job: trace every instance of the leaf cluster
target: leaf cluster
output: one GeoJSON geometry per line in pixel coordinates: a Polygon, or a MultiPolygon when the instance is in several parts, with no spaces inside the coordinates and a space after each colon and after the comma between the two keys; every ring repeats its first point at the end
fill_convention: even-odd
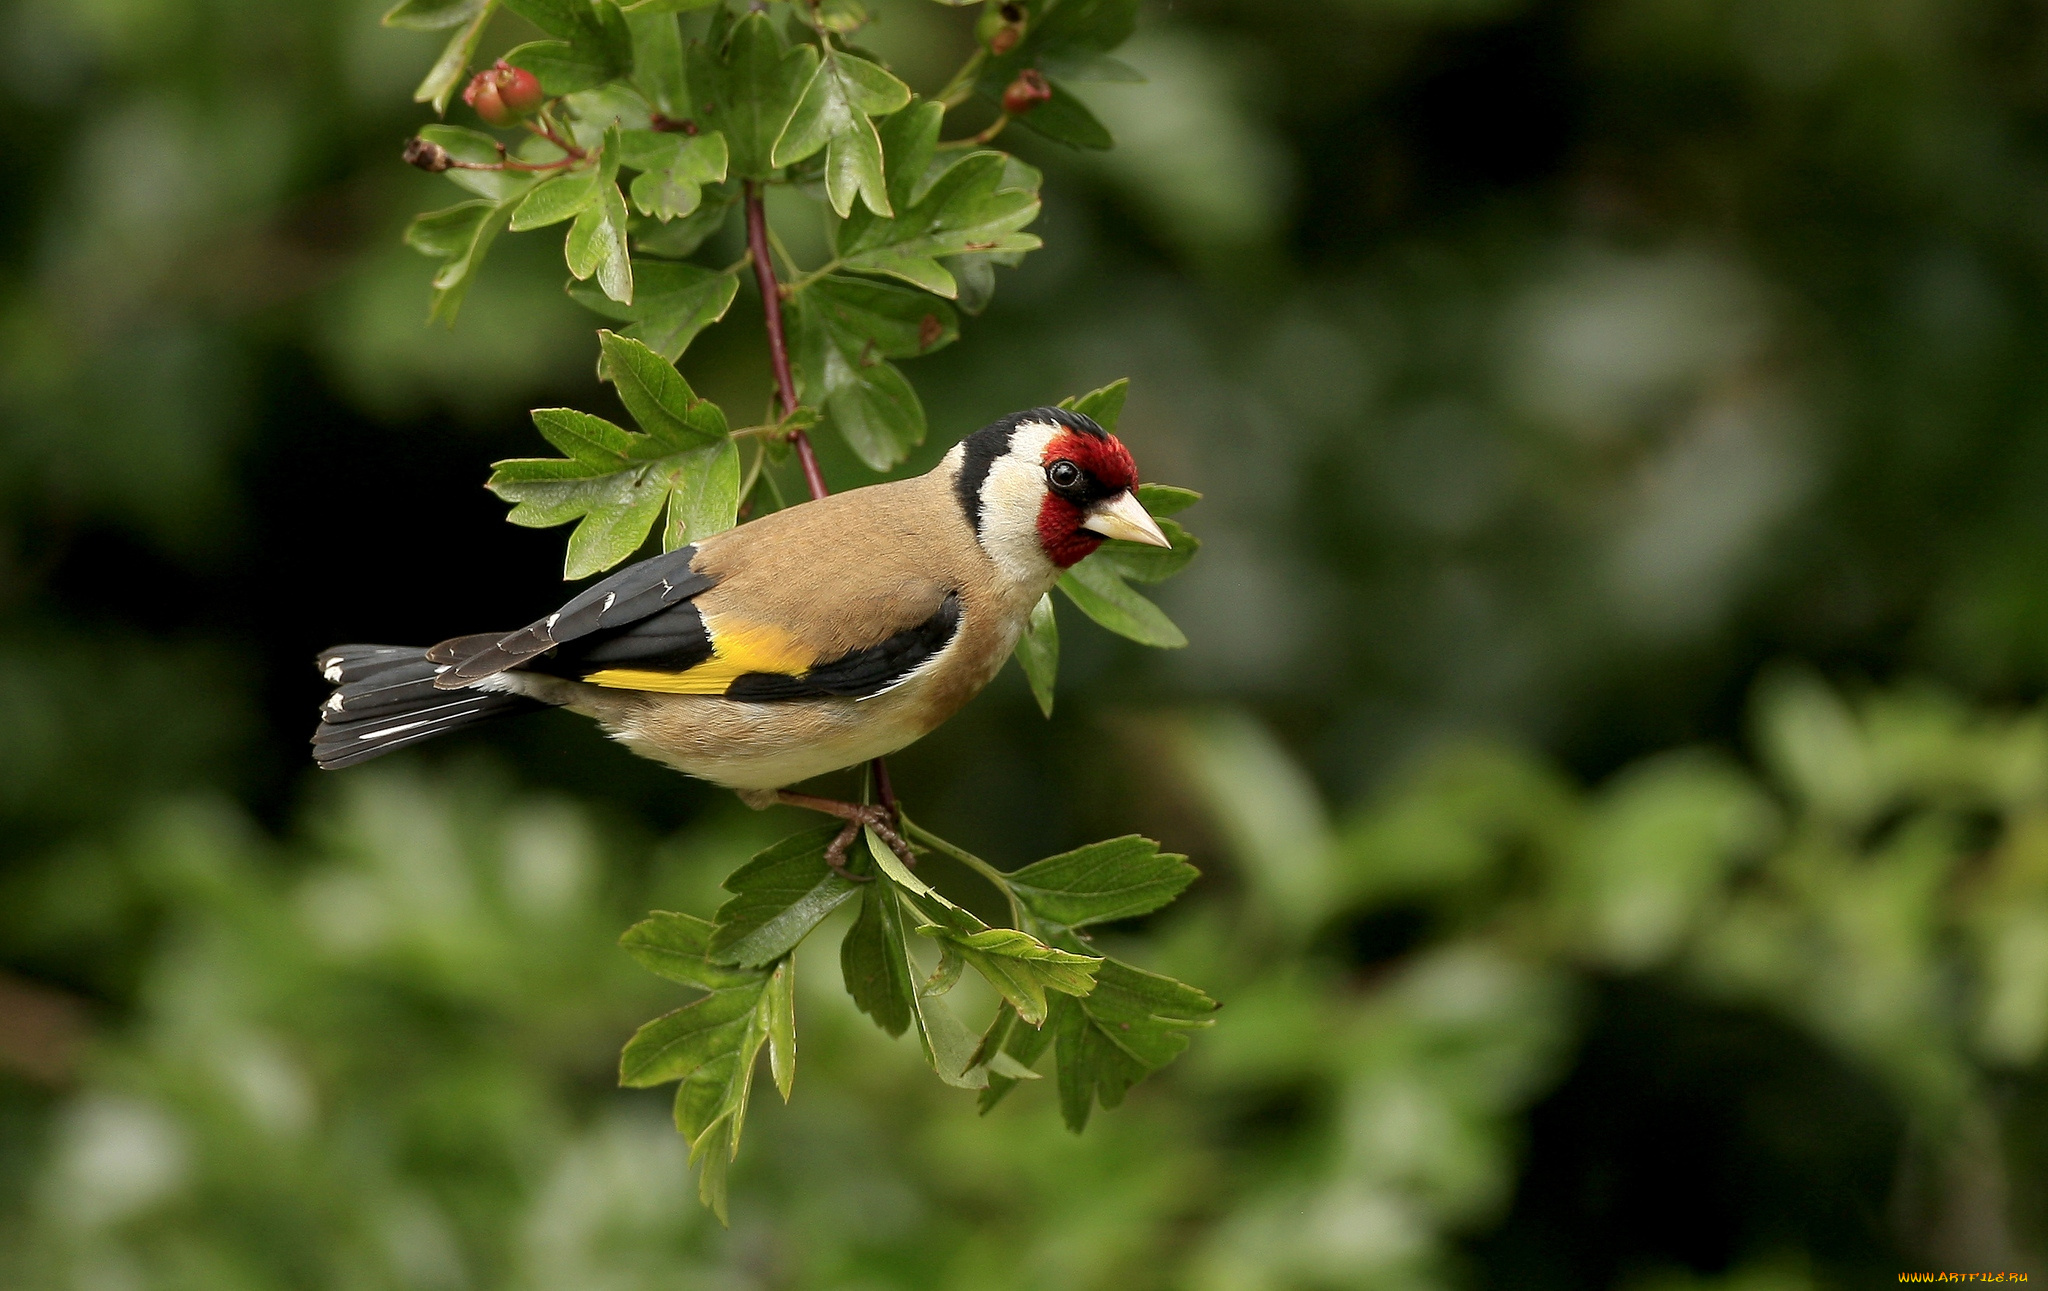
{"type": "Polygon", "coordinates": [[[1057,1086],[1066,1123],[1079,1132],[1095,1104],[1115,1107],[1133,1084],[1179,1055],[1192,1031],[1209,1025],[1216,1004],[1197,989],[1095,952],[1086,939],[1087,928],[1149,913],[1172,901],[1197,875],[1192,865],[1136,835],[1098,843],[1004,874],[932,834],[915,831],[932,846],[969,863],[1005,894],[1017,927],[991,927],[926,882],[870,830],[850,867],[834,868],[827,859],[837,825],[793,835],[760,853],[724,881],[730,896],[710,921],[659,911],[627,932],[620,943],[649,970],[705,993],[641,1028],[621,1054],[621,1083],[640,1087],[676,1081],[675,1123],[691,1142],[705,1201],[724,1215],[724,1169],[737,1150],[754,1065],[765,1043],[777,1088],[787,1100],[794,1080],[795,1018],[789,989],[795,948],[840,906],[854,901],[858,910],[839,947],[843,984],[856,1006],[892,1037],[913,1030],[926,1063],[949,1085],[977,1091],[985,1113],[1021,1081],[1041,1078],[1034,1067],[1055,1043],[1057,1086]],[[946,998],[971,967],[1001,998],[995,1017],[977,1038],[946,998]]]}

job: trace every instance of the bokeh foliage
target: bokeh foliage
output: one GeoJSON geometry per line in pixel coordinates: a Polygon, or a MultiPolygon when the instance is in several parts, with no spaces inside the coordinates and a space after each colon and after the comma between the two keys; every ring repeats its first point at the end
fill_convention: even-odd
{"type": "MultiPolygon", "coordinates": [[[[709,909],[722,865],[766,841],[698,792],[544,718],[343,787],[303,771],[307,655],[342,632],[405,641],[521,618],[561,566],[555,536],[507,530],[475,464],[533,452],[528,407],[596,407],[586,311],[561,293],[558,248],[503,238],[449,333],[421,328],[421,260],[390,236],[438,184],[390,161],[418,119],[400,110],[439,39],[378,30],[378,4],[15,0],[0,23],[11,182],[0,204],[0,569],[11,612],[0,629],[0,958],[8,966],[0,1145],[5,1280],[31,1286],[739,1284],[1345,1286],[1858,1286],[1911,1267],[2025,1267],[2047,1234],[2034,873],[2034,703],[2048,671],[2041,211],[2048,30],[2034,10],[1985,0],[1895,5],[1206,0],[1147,12],[1119,57],[1148,80],[1078,88],[1119,147],[1095,157],[1044,151],[1047,237],[965,338],[917,362],[928,422],[949,428],[1131,374],[1123,431],[1148,475],[1202,488],[1205,557],[1159,596],[1192,644],[1158,660],[1078,625],[1061,638],[1062,703],[1043,729],[1017,676],[907,758],[935,827],[1008,866],[1139,826],[1204,869],[1184,914],[1147,925],[1151,967],[1203,982],[1227,1007],[1183,1063],[1069,1139],[1043,1081],[981,1119],[837,999],[833,963],[798,969],[818,1033],[797,1103],[758,1114],[728,1237],[698,1212],[662,1109],[611,1091],[610,1054],[661,989],[608,945],[617,925],[645,908],[709,909]]],[[[872,42],[918,84],[957,65],[974,16],[892,5],[872,42]]],[[[767,380],[756,356],[706,342],[701,394],[754,407],[767,380]]]]}

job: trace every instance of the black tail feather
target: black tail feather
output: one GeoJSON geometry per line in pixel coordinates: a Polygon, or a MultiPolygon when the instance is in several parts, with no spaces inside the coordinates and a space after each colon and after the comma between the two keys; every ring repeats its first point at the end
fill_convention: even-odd
{"type": "Polygon", "coordinates": [[[323,652],[315,660],[324,677],[338,687],[321,708],[321,723],[312,738],[314,761],[325,770],[346,767],[480,721],[545,706],[538,702],[515,694],[437,689],[433,681],[445,668],[428,659],[423,648],[343,644],[323,652]]]}

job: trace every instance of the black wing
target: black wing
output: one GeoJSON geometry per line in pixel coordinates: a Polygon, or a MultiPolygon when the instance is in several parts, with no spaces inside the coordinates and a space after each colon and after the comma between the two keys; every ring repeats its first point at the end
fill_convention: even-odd
{"type": "Polygon", "coordinates": [[[691,621],[702,640],[702,658],[711,654],[701,619],[687,601],[716,584],[716,579],[689,568],[697,550],[692,545],[631,565],[581,592],[553,614],[467,653],[466,646],[480,638],[461,638],[433,647],[436,655],[461,655],[460,661],[436,679],[438,688],[454,689],[524,664],[561,645],[602,631],[628,628],[644,623],[680,647],[691,621]],[[674,623],[655,624],[648,621],[677,610],[684,611],[674,623]]]}

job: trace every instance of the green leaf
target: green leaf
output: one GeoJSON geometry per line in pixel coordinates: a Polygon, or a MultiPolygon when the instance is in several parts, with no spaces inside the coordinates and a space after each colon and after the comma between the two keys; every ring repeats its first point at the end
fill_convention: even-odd
{"type": "Polygon", "coordinates": [[[1016,657],[1028,680],[1031,691],[1043,714],[1048,719],[1052,716],[1059,657],[1059,639],[1056,613],[1051,595],[1047,592],[1035,605],[1015,649],[1016,657]]]}
{"type": "Polygon", "coordinates": [[[923,197],[938,176],[932,168],[945,110],[939,102],[921,99],[904,110],[891,115],[879,129],[887,169],[886,173],[889,198],[894,208],[907,208],[923,197]]]}
{"type": "Polygon", "coordinates": [[[578,215],[595,205],[599,198],[600,171],[594,168],[568,172],[543,180],[528,192],[513,211],[510,226],[512,231],[518,232],[553,224],[578,215]]]}
{"type": "Polygon", "coordinates": [[[401,0],[380,19],[383,26],[414,30],[438,30],[459,25],[473,20],[487,8],[487,0],[401,0]]]}
{"type": "Polygon", "coordinates": [[[901,953],[900,921],[892,930],[890,909],[898,902],[892,887],[880,881],[863,886],[859,914],[841,944],[841,968],[846,990],[860,1010],[891,1036],[899,1036],[911,1025],[911,999],[916,989],[905,955],[901,953]]]}
{"type": "Polygon", "coordinates": [[[407,244],[426,254],[442,258],[444,262],[432,280],[433,292],[428,320],[451,327],[462,302],[496,236],[506,225],[510,204],[478,200],[417,217],[404,236],[407,244]]]}
{"type": "MultiPolygon", "coordinates": [[[[475,130],[444,124],[430,124],[419,129],[418,136],[443,148],[456,160],[483,165],[494,165],[502,159],[496,140],[489,135],[475,130]]],[[[457,185],[494,201],[502,201],[526,191],[534,182],[530,175],[509,171],[450,169],[444,175],[457,185]]]]}
{"type": "Polygon", "coordinates": [[[625,164],[643,170],[630,185],[634,205],[643,213],[667,221],[692,214],[701,203],[703,186],[724,180],[728,167],[728,151],[724,135],[716,132],[690,137],[646,131],[627,132],[629,142],[636,137],[651,137],[648,143],[635,148],[630,144],[625,164]]]}
{"type": "Polygon", "coordinates": [[[719,6],[724,0],[638,0],[623,6],[629,16],[646,13],[686,13],[719,6]]]}
{"type": "Polygon", "coordinates": [[[927,419],[914,390],[890,360],[925,354],[951,343],[958,335],[958,316],[946,305],[920,293],[844,276],[831,276],[810,284],[792,300],[789,314],[803,402],[820,407],[866,465],[884,471],[902,461],[925,437],[927,419]]]}
{"type": "Polygon", "coordinates": [[[593,284],[570,281],[567,294],[587,308],[612,319],[633,323],[619,334],[640,342],[666,361],[674,363],[703,328],[724,317],[738,289],[737,275],[662,261],[634,259],[635,300],[628,306],[612,300],[593,284]]]}
{"type": "Polygon", "coordinates": [[[1138,499],[1155,518],[1163,518],[1177,513],[1194,505],[1202,499],[1203,495],[1194,490],[1159,484],[1140,484],[1136,491],[1138,499]]]}
{"type": "Polygon", "coordinates": [[[1069,408],[1091,418],[1107,432],[1114,434],[1127,398],[1129,378],[1121,378],[1114,382],[1078,397],[1070,397],[1061,401],[1060,407],[1069,408]]]}
{"type": "Polygon", "coordinates": [[[734,24],[723,53],[703,44],[691,46],[688,79],[701,110],[700,125],[723,132],[729,145],[731,173],[742,178],[763,179],[772,176],[774,146],[816,69],[818,54],[810,45],[788,48],[777,26],[762,12],[751,12],[734,24]]]}
{"type": "Polygon", "coordinates": [[[605,369],[630,413],[646,434],[666,448],[698,447],[728,438],[728,426],[722,411],[714,404],[697,397],[673,365],[643,343],[602,329],[598,333],[605,369]]]}
{"type": "Polygon", "coordinates": [[[566,40],[596,37],[598,28],[590,0],[503,0],[507,8],[551,36],[566,40]]]}
{"type": "Polygon", "coordinates": [[[1216,1003],[1200,990],[1166,977],[1141,970],[1112,958],[1103,960],[1095,975],[1095,988],[1086,998],[1053,1000],[1050,1030],[1058,1037],[1058,1082],[1064,1120],[1077,1134],[1088,1121],[1093,1101],[1113,1109],[1132,1085],[1177,1056],[1188,1045],[1190,1031],[1211,1025],[1216,1003]]]}
{"type": "Polygon", "coordinates": [[[704,1065],[733,1055],[745,1033],[752,1028],[768,978],[765,972],[756,972],[747,980],[712,990],[690,1004],[642,1025],[621,1052],[619,1083],[625,1087],[645,1088],[689,1077],[704,1065]]]}
{"type": "Polygon", "coordinates": [[[843,35],[852,33],[872,20],[867,7],[858,0],[820,0],[813,10],[813,22],[821,29],[843,35]]]}
{"type": "MultiPolygon", "coordinates": [[[[989,1083],[978,1099],[979,1112],[985,1115],[1021,1080],[1041,1078],[1032,1068],[1054,1039],[1054,1026],[1032,1027],[1024,1025],[1007,1002],[999,1007],[996,1019],[984,1037],[975,1059],[987,1068],[989,1083]]],[[[1049,1016],[1071,1006],[1071,1000],[1050,999],[1049,1016]]]]}
{"type": "Polygon", "coordinates": [[[838,251],[847,269],[893,276],[950,299],[958,294],[957,282],[938,260],[970,252],[1023,252],[1043,245],[1037,237],[1019,231],[1039,214],[1039,201],[1034,191],[1005,186],[1006,158],[1000,153],[980,150],[949,164],[917,202],[897,210],[895,218],[884,218],[864,209],[853,211],[839,230],[838,251]]]}
{"type": "Polygon", "coordinates": [[[529,71],[538,79],[544,92],[554,97],[592,89],[613,79],[620,71],[602,47],[559,40],[544,40],[522,44],[508,51],[502,58],[511,65],[529,71]]]}
{"type": "Polygon", "coordinates": [[[1117,539],[1107,540],[1087,559],[1099,561],[1100,566],[1126,578],[1145,583],[1161,582],[1179,572],[1191,561],[1199,549],[1201,543],[1173,520],[1158,520],[1159,528],[1172,544],[1168,549],[1117,539]]]}
{"type": "Polygon", "coordinates": [[[605,295],[616,301],[630,305],[633,293],[632,269],[626,243],[628,212],[616,182],[621,146],[617,124],[608,127],[598,169],[598,200],[575,217],[565,243],[565,259],[572,275],[581,281],[594,275],[605,295]]]}
{"type": "Polygon", "coordinates": [[[1021,1019],[1034,1027],[1042,1024],[1046,1016],[1048,990],[1075,996],[1087,995],[1093,988],[1093,975],[1102,959],[1050,947],[1022,930],[987,927],[965,911],[955,911],[947,921],[923,924],[916,930],[976,969],[1016,1011],[1021,1019]]]}
{"type": "Polygon", "coordinates": [[[771,1072],[782,1097],[786,1103],[791,1097],[795,1072],[796,1040],[794,1001],[794,961],[786,958],[776,965],[769,981],[765,1000],[771,1072]]]}
{"type": "Polygon", "coordinates": [[[673,13],[639,9],[626,11],[625,19],[632,38],[634,82],[651,105],[665,116],[682,120],[693,115],[688,86],[680,27],[673,13]]]}
{"type": "Polygon", "coordinates": [[[840,828],[834,825],[792,836],[763,851],[724,881],[725,890],[735,894],[719,908],[710,955],[725,962],[754,966],[765,965],[793,950],[825,917],[856,892],[859,886],[828,866],[824,853],[840,828]]]}
{"type": "Polygon", "coordinates": [[[506,62],[533,72],[549,95],[565,95],[592,89],[630,73],[634,52],[631,30],[616,4],[604,0],[505,0],[509,7],[556,39],[521,44],[503,56],[506,62]]]}
{"type": "Polygon", "coordinates": [[[910,88],[876,64],[828,47],[773,148],[771,159],[777,167],[793,164],[825,149],[824,177],[828,199],[835,212],[844,219],[857,193],[874,213],[885,216],[893,213],[885,180],[882,142],[871,118],[897,112],[911,101],[910,88]]]}
{"type": "MultiPolygon", "coordinates": [[[[445,113],[447,104],[464,77],[475,55],[476,49],[495,7],[495,0],[486,0],[465,25],[455,32],[414,93],[414,102],[431,103],[437,115],[445,113]]],[[[386,15],[386,22],[408,5],[402,4],[386,15]]]]}
{"type": "MultiPolygon", "coordinates": [[[[1073,147],[1094,150],[1107,150],[1114,147],[1114,138],[1108,129],[1082,101],[1056,79],[1047,76],[1046,82],[1052,93],[1050,98],[1014,120],[1019,124],[1044,137],[1073,147]]],[[[991,97],[1000,100],[1001,91],[999,87],[991,97]]]]}
{"type": "Polygon", "coordinates": [[[739,969],[713,962],[707,957],[715,925],[710,921],[685,914],[656,911],[624,932],[618,942],[644,968],[668,980],[710,991],[722,990],[756,980],[760,975],[752,970],[739,969]]]}
{"type": "MultiPolygon", "coordinates": [[[[902,1009],[895,1003],[870,1008],[856,992],[856,1002],[887,1028],[881,1008],[887,1009],[889,1018],[901,1017],[914,1024],[925,1059],[942,1081],[960,1088],[984,1088],[987,1082],[986,1072],[971,1063],[978,1043],[940,996],[918,990],[922,973],[913,956],[903,931],[904,901],[910,899],[890,875],[908,875],[903,866],[870,831],[864,831],[870,854],[882,872],[864,895],[863,920],[873,911],[877,929],[866,932],[863,954],[874,959],[864,963],[864,989],[875,987],[901,992],[902,1009]]],[[[926,894],[934,909],[949,909],[951,904],[914,878],[910,891],[926,894]]],[[[849,991],[853,990],[854,976],[848,971],[849,991]]]]}
{"type": "Polygon", "coordinates": [[[1033,863],[1007,876],[1010,887],[1035,917],[1054,924],[1075,928],[1139,916],[1168,904],[1200,873],[1180,855],[1160,852],[1156,842],[1132,835],[1094,844],[1033,863]]]}
{"type": "Polygon", "coordinates": [[[526,527],[545,527],[579,521],[568,545],[564,577],[578,579],[620,562],[639,547],[665,504],[669,517],[663,539],[665,550],[731,527],[737,517],[739,474],[737,446],[728,437],[723,413],[691,392],[683,379],[655,355],[653,359],[670,377],[649,366],[646,347],[616,336],[606,358],[626,371],[620,394],[651,433],[636,435],[597,417],[567,409],[541,409],[532,413],[537,427],[568,459],[513,459],[496,463],[487,487],[515,506],[507,519],[526,527]]]}
{"type": "Polygon", "coordinates": [[[633,218],[631,229],[631,242],[634,249],[656,256],[678,259],[692,254],[709,238],[721,230],[738,204],[737,196],[726,192],[730,185],[722,185],[712,191],[720,194],[717,198],[706,197],[696,211],[666,223],[645,216],[633,218]]]}
{"type": "Polygon", "coordinates": [[[1188,644],[1184,635],[1154,603],[1132,590],[1114,568],[1098,559],[1100,550],[1063,574],[1057,585],[1085,614],[1103,627],[1139,643],[1160,648],[1180,648],[1188,644]]]}

